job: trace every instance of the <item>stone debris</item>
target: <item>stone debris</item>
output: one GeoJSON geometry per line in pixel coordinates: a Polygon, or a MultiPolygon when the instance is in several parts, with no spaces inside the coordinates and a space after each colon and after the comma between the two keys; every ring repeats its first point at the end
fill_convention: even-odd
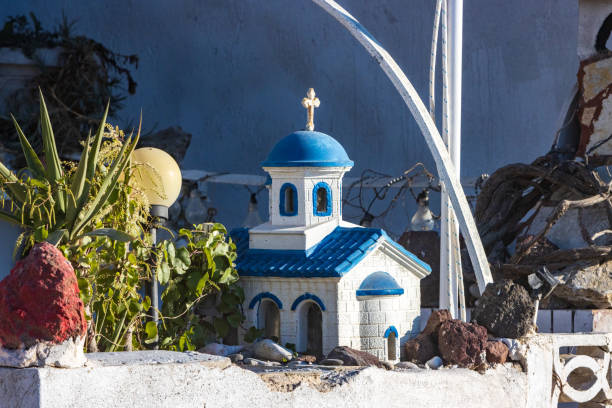
{"type": "Polygon", "coordinates": [[[533,300],[527,291],[524,287],[510,280],[500,280],[500,281],[488,284],[472,313],[472,321],[485,327],[493,334],[499,337],[518,338],[522,337],[534,330],[533,323],[535,312],[535,305],[533,300]]]}
{"type": "Polygon", "coordinates": [[[74,366],[83,365],[85,361],[82,351],[82,346],[87,326],[83,304],[80,298],[76,276],[71,265],[57,248],[45,242],[34,246],[26,258],[18,261],[7,277],[0,282],[0,349],[0,359],[4,360],[1,364],[22,367],[43,365],[47,364],[57,366],[74,366]],[[81,345],[81,353],[74,349],[81,345]]]}
{"type": "Polygon", "coordinates": [[[466,323],[459,320],[448,320],[441,324],[438,335],[438,346],[441,356],[447,364],[456,364],[462,367],[473,367],[482,363],[485,359],[485,349],[487,342],[487,330],[482,326],[472,323],[466,323]]]}
{"type": "Polygon", "coordinates": [[[562,283],[554,290],[554,295],[579,308],[590,308],[607,309],[612,308],[612,261],[608,261],[601,264],[590,264],[583,262],[572,265],[554,274],[562,283]]]}
{"type": "Polygon", "coordinates": [[[83,350],[84,348],[85,336],[78,338],[70,338],[59,344],[46,341],[38,342],[27,348],[20,348],[14,349],[0,348],[0,366],[20,368],[49,366],[60,368],[76,368],[84,366],[87,361],[83,350]]]}
{"type": "Polygon", "coordinates": [[[258,359],[252,358],[245,358],[243,361],[245,365],[258,366],[276,367],[280,366],[280,362],[270,361],[263,361],[258,359]]]}
{"type": "Polygon", "coordinates": [[[367,352],[353,349],[346,346],[337,346],[327,355],[327,359],[337,359],[343,361],[345,366],[369,366],[384,367],[380,360],[375,356],[367,352]]]}
{"type": "Polygon", "coordinates": [[[441,357],[437,356],[435,356],[429,360],[425,363],[426,368],[432,369],[436,370],[442,367],[444,363],[441,357]]]}
{"type": "Polygon", "coordinates": [[[509,349],[503,342],[499,341],[488,341],[486,345],[486,359],[488,363],[493,364],[503,364],[507,361],[509,349]]]}
{"type": "Polygon", "coordinates": [[[253,353],[255,357],[260,359],[278,362],[287,362],[293,359],[293,353],[289,350],[281,346],[273,341],[269,339],[264,339],[252,344],[249,348],[252,353],[253,353]]]}

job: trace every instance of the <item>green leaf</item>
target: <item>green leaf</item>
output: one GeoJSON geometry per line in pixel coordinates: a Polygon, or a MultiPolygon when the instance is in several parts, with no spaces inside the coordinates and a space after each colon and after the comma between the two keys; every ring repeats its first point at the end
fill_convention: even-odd
{"type": "Polygon", "coordinates": [[[147,335],[147,340],[145,342],[150,343],[154,342],[157,338],[158,334],[158,329],[156,323],[153,321],[148,321],[145,327],[145,331],[147,335]]]}
{"type": "Polygon", "coordinates": [[[24,186],[20,184],[18,179],[16,175],[10,170],[0,162],[0,180],[7,189],[6,192],[10,197],[16,204],[21,205],[26,199],[26,191],[24,186]]]}
{"type": "Polygon", "coordinates": [[[170,242],[166,242],[166,250],[168,257],[169,264],[174,266],[175,264],[175,255],[176,253],[174,245],[170,242]]]}
{"type": "Polygon", "coordinates": [[[66,229],[60,229],[51,232],[46,239],[46,241],[55,246],[58,246],[65,235],[67,231],[66,229]]]}
{"type": "Polygon", "coordinates": [[[129,242],[136,239],[125,232],[110,228],[101,228],[93,231],[88,232],[77,237],[74,239],[78,239],[85,236],[105,236],[115,241],[124,242],[129,242]]]}
{"type": "Polygon", "coordinates": [[[188,268],[191,264],[191,260],[189,252],[187,248],[183,247],[177,249],[177,258],[188,268]]]}
{"type": "Polygon", "coordinates": [[[213,322],[214,327],[219,337],[226,337],[229,332],[230,327],[226,320],[216,317],[213,322]]]}
{"type": "Polygon", "coordinates": [[[20,218],[10,213],[0,209],[0,220],[1,220],[16,224],[21,225],[21,221],[20,218]]]}
{"type": "Polygon", "coordinates": [[[28,168],[30,169],[35,177],[40,179],[45,178],[45,170],[40,160],[29,142],[23,132],[16,120],[14,116],[11,114],[11,118],[19,137],[21,146],[25,157],[28,168]]]}
{"type": "Polygon", "coordinates": [[[148,311],[151,307],[151,300],[149,296],[145,296],[145,297],[142,303],[142,307],[145,312],[148,311]]]}
{"type": "Polygon", "coordinates": [[[169,281],[170,277],[170,268],[167,262],[163,261],[165,262],[162,262],[157,271],[157,277],[159,282],[163,285],[167,283],[169,281]]]}
{"type": "Polygon", "coordinates": [[[234,313],[227,316],[228,323],[229,323],[231,327],[236,328],[242,323],[242,315],[241,315],[238,313],[234,313]]]}
{"type": "Polygon", "coordinates": [[[34,231],[34,237],[36,241],[37,242],[41,242],[45,240],[48,236],[48,230],[44,227],[46,226],[38,226],[34,231]]]}

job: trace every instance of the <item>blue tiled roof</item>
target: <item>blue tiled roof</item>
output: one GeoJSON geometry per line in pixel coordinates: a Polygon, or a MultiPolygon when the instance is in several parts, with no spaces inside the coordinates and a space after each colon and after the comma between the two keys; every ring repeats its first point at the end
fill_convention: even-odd
{"type": "Polygon", "coordinates": [[[404,248],[390,239],[383,230],[372,228],[358,228],[338,227],[313,248],[306,251],[249,249],[249,235],[248,230],[244,228],[233,230],[230,234],[236,244],[238,256],[236,266],[240,275],[247,276],[292,277],[298,278],[340,277],[349,271],[367,255],[381,238],[388,240],[407,256],[413,259],[426,270],[431,271],[430,267],[404,248]]]}

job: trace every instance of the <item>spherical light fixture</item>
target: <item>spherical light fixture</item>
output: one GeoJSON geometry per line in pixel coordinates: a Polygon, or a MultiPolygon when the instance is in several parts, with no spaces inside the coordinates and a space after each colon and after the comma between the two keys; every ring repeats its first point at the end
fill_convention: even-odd
{"type": "Polygon", "coordinates": [[[167,218],[167,209],[175,202],[179,195],[181,190],[182,180],[180,169],[175,160],[167,153],[160,149],[147,147],[134,150],[132,157],[136,167],[134,178],[140,189],[143,191],[152,207],[152,215],[167,218]]]}
{"type": "MultiPolygon", "coordinates": [[[[151,206],[151,214],[154,218],[161,219],[162,223],[168,219],[168,209],[177,199],[180,193],[182,184],[182,178],[179,166],[169,154],[157,148],[146,147],[133,150],[132,159],[135,165],[134,180],[146,196],[151,206]]],[[[159,318],[158,314],[159,308],[159,291],[158,280],[154,271],[153,278],[146,284],[146,293],[150,296],[153,309],[152,314],[152,319],[157,326],[159,318]]],[[[149,230],[153,243],[157,242],[157,229],[153,227],[149,230]]],[[[158,349],[157,337],[153,346],[158,349]]]]}

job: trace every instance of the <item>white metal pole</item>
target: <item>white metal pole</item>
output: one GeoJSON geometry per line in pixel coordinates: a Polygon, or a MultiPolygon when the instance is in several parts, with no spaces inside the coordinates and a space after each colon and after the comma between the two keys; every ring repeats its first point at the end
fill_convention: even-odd
{"type": "MultiPolygon", "coordinates": [[[[448,0],[449,54],[448,52],[449,65],[449,151],[458,176],[460,172],[461,160],[461,121],[462,99],[462,79],[463,17],[463,0],[448,0]]],[[[449,215],[450,237],[451,244],[450,251],[450,261],[452,268],[451,290],[458,302],[454,304],[455,311],[459,312],[458,307],[460,302],[460,313],[462,320],[466,319],[465,303],[459,239],[459,228],[454,211],[450,205],[449,215]]]]}

